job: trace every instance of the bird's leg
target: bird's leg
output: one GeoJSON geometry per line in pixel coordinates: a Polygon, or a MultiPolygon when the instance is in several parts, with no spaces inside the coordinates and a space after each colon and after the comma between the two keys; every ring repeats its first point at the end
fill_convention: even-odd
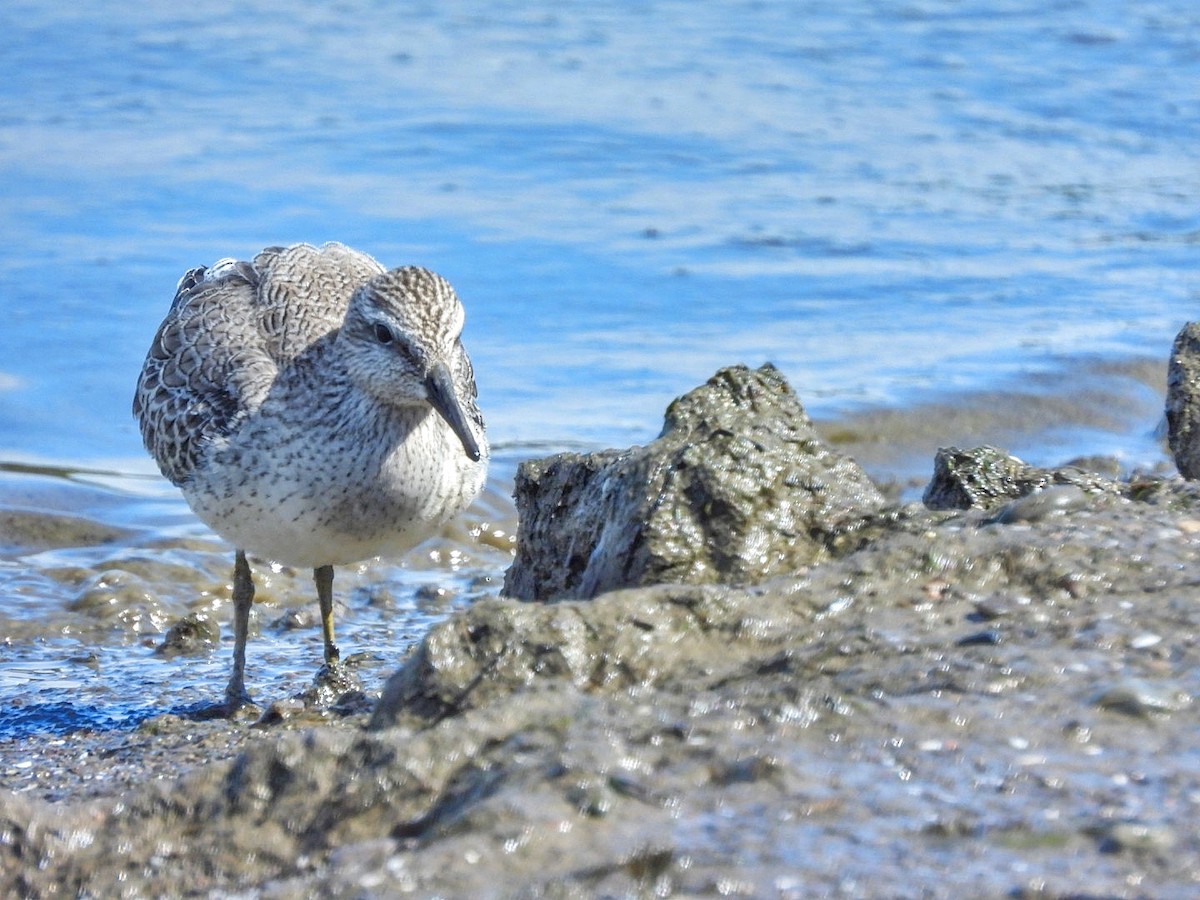
{"type": "Polygon", "coordinates": [[[244,683],[245,657],[248,632],[249,614],[254,600],[254,586],[251,572],[244,551],[238,549],[235,555],[233,590],[235,647],[232,673],[225,694],[225,702],[228,712],[232,713],[243,705],[251,702],[244,683]]]}
{"type": "Polygon", "coordinates": [[[348,668],[340,663],[340,653],[334,642],[333,600],[332,589],[334,573],[332,564],[314,568],[314,580],[316,584],[321,614],[324,642],[324,655],[325,663],[314,678],[314,686],[305,699],[305,704],[325,707],[346,703],[349,697],[352,702],[365,703],[361,682],[348,668]]]}
{"type": "Polygon", "coordinates": [[[332,589],[334,573],[333,565],[326,565],[314,569],[314,580],[316,585],[322,625],[324,642],[324,659],[327,666],[332,669],[338,665],[340,657],[339,651],[334,642],[333,597],[332,589]]]}

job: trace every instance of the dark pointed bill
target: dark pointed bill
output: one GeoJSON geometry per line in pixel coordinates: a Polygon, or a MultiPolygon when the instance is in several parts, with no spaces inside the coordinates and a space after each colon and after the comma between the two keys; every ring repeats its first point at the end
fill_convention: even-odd
{"type": "Polygon", "coordinates": [[[480,460],[481,454],[478,443],[469,425],[467,417],[457,396],[450,371],[443,363],[436,363],[431,369],[425,379],[425,386],[430,404],[458,436],[468,457],[474,461],[480,460]]]}

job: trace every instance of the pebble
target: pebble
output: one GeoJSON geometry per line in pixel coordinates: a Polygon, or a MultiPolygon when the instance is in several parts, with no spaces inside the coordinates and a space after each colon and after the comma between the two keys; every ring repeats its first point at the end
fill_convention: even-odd
{"type": "Polygon", "coordinates": [[[282,723],[296,718],[305,714],[306,710],[304,702],[297,698],[288,698],[272,702],[254,724],[258,727],[265,727],[282,723]]]}
{"type": "Polygon", "coordinates": [[[997,629],[987,629],[964,637],[955,642],[957,646],[993,646],[1002,643],[1002,635],[997,629]]]}
{"type": "Polygon", "coordinates": [[[1004,617],[1011,613],[1011,607],[1005,599],[998,597],[988,597],[974,602],[974,613],[978,620],[989,621],[1004,617]]]}
{"type": "Polygon", "coordinates": [[[1169,851],[1176,844],[1177,836],[1173,829],[1163,824],[1152,824],[1134,821],[1114,823],[1104,831],[1101,837],[1099,849],[1102,853],[1169,851]]]}
{"type": "Polygon", "coordinates": [[[198,612],[189,614],[175,622],[167,631],[162,642],[154,649],[157,654],[169,657],[180,655],[192,655],[207,651],[220,640],[220,632],[218,624],[207,614],[198,612]]]}
{"type": "Polygon", "coordinates": [[[1089,496],[1079,487],[1070,484],[1052,486],[1029,494],[1006,504],[992,517],[991,522],[999,524],[1033,523],[1042,521],[1051,516],[1079,509],[1087,505],[1089,496]]]}
{"type": "Polygon", "coordinates": [[[1179,711],[1189,706],[1190,698],[1166,686],[1146,682],[1140,679],[1130,677],[1116,681],[1104,687],[1094,695],[1092,703],[1103,709],[1141,718],[1148,717],[1153,714],[1165,714],[1179,711]]]}

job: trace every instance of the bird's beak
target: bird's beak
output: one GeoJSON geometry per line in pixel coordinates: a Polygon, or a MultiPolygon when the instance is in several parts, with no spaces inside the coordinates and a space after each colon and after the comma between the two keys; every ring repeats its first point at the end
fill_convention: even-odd
{"type": "Polygon", "coordinates": [[[481,450],[468,422],[467,416],[458,398],[451,373],[444,363],[438,362],[433,365],[426,377],[424,383],[429,401],[433,408],[445,421],[459,438],[468,457],[474,461],[479,461],[481,457],[481,450]]]}

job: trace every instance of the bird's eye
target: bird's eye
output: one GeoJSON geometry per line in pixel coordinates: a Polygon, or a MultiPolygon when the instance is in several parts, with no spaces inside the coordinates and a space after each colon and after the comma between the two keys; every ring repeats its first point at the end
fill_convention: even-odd
{"type": "Polygon", "coordinates": [[[395,338],[393,333],[387,325],[380,323],[376,323],[373,327],[375,337],[378,342],[383,345],[391,344],[395,338]]]}

